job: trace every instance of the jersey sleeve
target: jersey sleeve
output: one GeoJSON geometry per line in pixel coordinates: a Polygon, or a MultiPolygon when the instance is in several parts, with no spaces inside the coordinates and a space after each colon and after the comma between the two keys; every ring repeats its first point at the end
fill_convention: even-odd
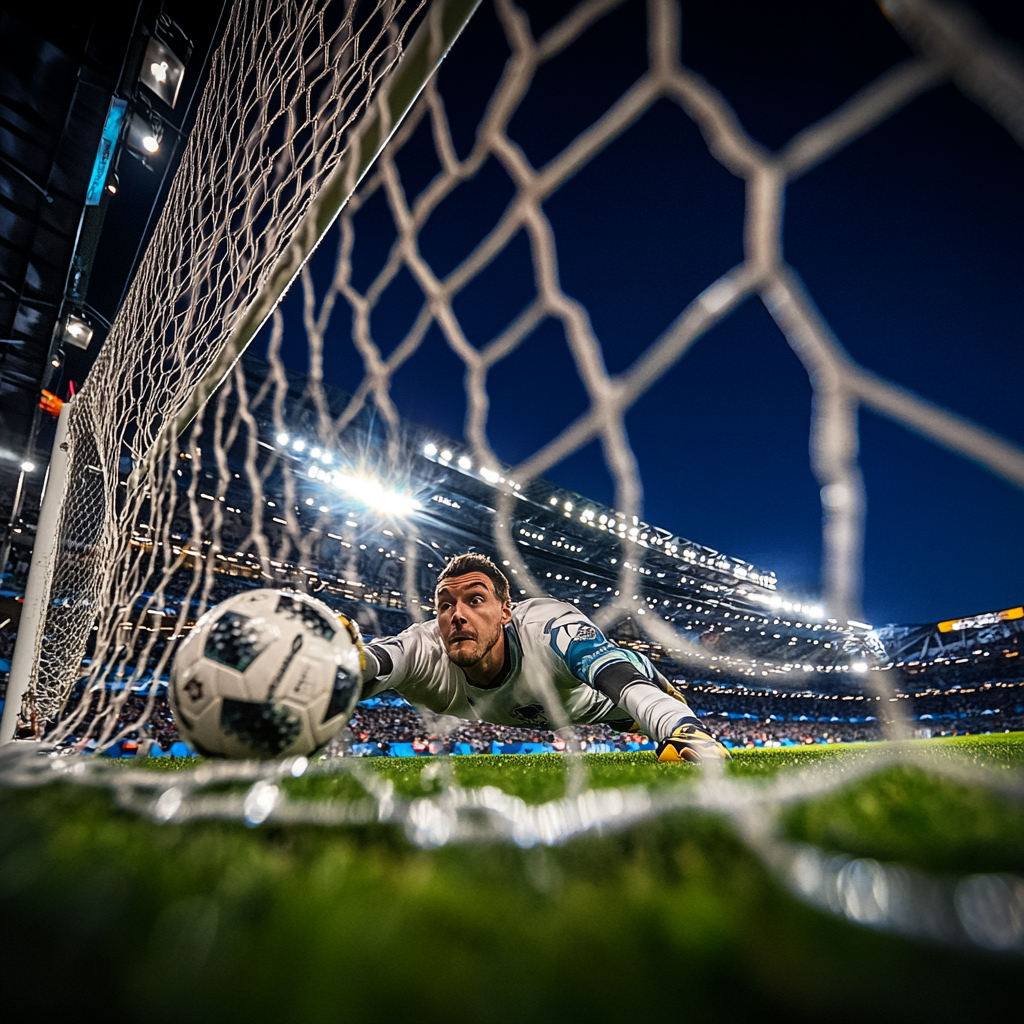
{"type": "Polygon", "coordinates": [[[414,625],[397,636],[381,638],[366,645],[368,666],[363,676],[362,698],[365,699],[387,689],[401,690],[406,684],[422,675],[425,661],[424,640],[421,629],[414,625]]]}
{"type": "Polygon", "coordinates": [[[578,610],[567,608],[566,612],[549,623],[550,645],[557,658],[561,660],[575,678],[603,691],[607,689],[607,678],[616,678],[618,691],[627,681],[638,679],[654,681],[656,673],[650,660],[643,655],[620,646],[605,637],[599,628],[578,610]]]}

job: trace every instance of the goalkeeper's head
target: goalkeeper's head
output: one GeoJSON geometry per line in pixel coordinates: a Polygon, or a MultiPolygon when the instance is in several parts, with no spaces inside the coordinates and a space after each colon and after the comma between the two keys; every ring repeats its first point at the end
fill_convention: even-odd
{"type": "Polygon", "coordinates": [[[503,628],[511,619],[510,588],[508,579],[489,557],[475,553],[466,553],[452,557],[439,574],[435,595],[439,632],[447,654],[454,663],[465,669],[488,666],[501,656],[503,628]]]}

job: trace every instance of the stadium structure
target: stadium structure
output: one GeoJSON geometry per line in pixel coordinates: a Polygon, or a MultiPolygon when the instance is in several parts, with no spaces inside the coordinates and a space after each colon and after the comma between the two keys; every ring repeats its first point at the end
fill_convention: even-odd
{"type": "MultiPolygon", "coordinates": [[[[278,548],[290,511],[307,540],[309,555],[303,562],[275,559],[271,563],[276,583],[304,588],[358,621],[366,634],[396,633],[411,622],[407,600],[430,612],[436,574],[448,556],[470,549],[495,554],[493,526],[501,489],[515,496],[512,531],[527,567],[548,593],[594,615],[618,592],[623,538],[633,542],[634,560],[624,564],[636,577],[635,614],[613,631],[618,639],[671,663],[670,653],[643,639],[643,616],[658,616],[702,648],[700,671],[739,680],[772,678],[774,685],[839,686],[877,662],[883,651],[865,623],[837,623],[819,607],[786,598],[775,574],[619,512],[539,478],[524,485],[510,478],[508,466],[477,466],[466,448],[426,428],[402,422],[399,455],[390,455],[385,423],[369,409],[362,410],[340,436],[336,449],[319,447],[315,410],[305,377],[287,370],[288,393],[276,428],[270,409],[254,409],[262,447],[276,452],[275,467],[263,483],[262,528],[272,548],[278,548]],[[405,574],[406,542],[411,536],[416,549],[415,593],[408,593],[405,574]],[[296,482],[289,511],[282,468],[287,463],[296,482]]],[[[225,513],[219,552],[215,553],[218,598],[245,586],[268,585],[255,554],[241,550],[256,513],[244,470],[245,442],[239,438],[227,448],[227,486],[215,497],[217,470],[204,458],[197,493],[202,502],[222,501],[225,513]]],[[[266,387],[271,368],[254,354],[243,359],[250,400],[266,387]]],[[[341,389],[322,386],[331,414],[338,417],[351,400],[341,389]]],[[[187,510],[183,505],[174,540],[184,546],[188,538],[187,510]]],[[[202,435],[213,436],[215,411],[210,406],[202,435]]],[[[147,546],[154,541],[141,529],[134,542],[147,546]]],[[[516,597],[516,570],[506,565],[516,597]]],[[[228,420],[234,413],[232,396],[224,415],[228,420]]],[[[185,450],[178,455],[184,465],[191,457],[185,450]]]]}
{"type": "MultiPolygon", "coordinates": [[[[703,717],[715,720],[717,734],[755,743],[782,734],[874,739],[888,714],[873,682],[884,682],[903,701],[919,734],[999,726],[1021,718],[1022,672],[1019,658],[1024,612],[1019,608],[920,626],[836,622],[819,607],[787,596],[776,574],[623,514],[540,478],[520,485],[506,465],[477,466],[469,449],[427,428],[403,420],[395,433],[368,405],[355,416],[332,447],[320,447],[317,411],[306,376],[278,366],[287,386],[276,415],[265,396],[275,384],[272,366],[250,352],[242,358],[247,399],[268,462],[258,512],[246,470],[247,440],[228,429],[221,468],[201,450],[179,452],[181,494],[169,537],[180,568],[165,590],[165,605],[146,628],[161,634],[147,654],[152,665],[172,638],[197,553],[185,491],[190,483],[209,529],[214,502],[221,506],[218,540],[205,539],[203,558],[212,562],[211,603],[245,588],[273,585],[307,590],[359,623],[366,636],[398,633],[412,621],[411,603],[429,615],[437,572],[450,555],[472,549],[496,555],[493,530],[500,492],[514,495],[512,535],[530,572],[550,594],[594,615],[619,591],[623,537],[634,542],[635,613],[609,630],[617,641],[651,656],[703,717]],[[643,628],[645,616],[658,616],[695,645],[684,661],[650,640],[643,628]],[[288,551],[289,516],[303,538],[301,557],[271,557],[269,581],[247,538],[261,528],[272,551],[288,551]],[[412,553],[415,563],[413,590],[404,564],[412,553]]],[[[237,394],[231,391],[204,411],[201,438],[217,439],[238,412],[237,394]]],[[[391,735],[405,740],[425,730],[401,699],[383,702],[392,721],[391,735]]],[[[321,384],[325,404],[335,419],[349,406],[349,394],[321,384]]],[[[142,524],[132,542],[144,550],[160,542],[142,524]]],[[[166,682],[145,671],[138,679],[141,691],[166,682]]],[[[374,728],[372,714],[352,726],[356,735],[374,728]]],[[[517,572],[506,563],[515,594],[517,572]]],[[[125,478],[134,467],[124,459],[125,478]]]]}
{"type": "MultiPolygon", "coordinates": [[[[402,422],[399,455],[388,455],[388,430],[368,406],[341,433],[336,449],[318,447],[315,410],[305,376],[286,369],[287,393],[276,428],[269,402],[255,404],[260,446],[277,454],[264,486],[260,525],[272,549],[279,548],[290,512],[306,539],[308,558],[271,560],[276,584],[306,589],[356,620],[368,636],[398,632],[411,622],[407,601],[430,613],[436,574],[448,556],[470,549],[495,554],[493,527],[500,489],[515,495],[512,534],[531,573],[551,595],[594,615],[618,592],[623,537],[633,541],[636,613],[611,631],[619,642],[644,650],[676,677],[712,679],[728,684],[825,693],[860,691],[868,672],[889,672],[899,688],[919,681],[928,668],[948,681],[953,670],[967,679],[970,665],[988,676],[1002,677],[1019,644],[1022,618],[971,619],[929,627],[871,627],[828,618],[820,607],[786,597],[775,574],[621,513],[542,479],[520,485],[505,466],[477,466],[467,448],[426,428],[402,422]],[[676,664],[669,653],[643,637],[643,616],[658,616],[699,646],[698,663],[676,664]],[[415,593],[408,592],[405,565],[409,537],[416,550],[415,593]],[[295,482],[289,510],[282,470],[286,463],[295,482]]],[[[204,458],[196,488],[201,504],[221,500],[224,514],[219,549],[214,555],[214,601],[247,586],[267,586],[257,556],[241,549],[252,529],[253,499],[244,470],[245,442],[239,437],[226,449],[227,473],[220,492],[212,460],[204,458]]],[[[250,402],[268,386],[269,364],[249,353],[242,359],[250,402]]],[[[350,395],[324,384],[323,395],[335,418],[349,405],[350,395]]],[[[183,502],[172,538],[180,555],[189,538],[188,511],[183,502]]],[[[206,411],[203,437],[214,436],[215,402],[206,411]]],[[[189,478],[189,452],[181,451],[179,475],[189,478]]],[[[154,540],[142,529],[133,540],[146,547],[154,540]]],[[[178,610],[171,599],[163,621],[170,624],[178,610]]],[[[231,395],[223,415],[230,421],[237,400],[231,395]]],[[[515,596],[517,572],[507,566],[515,596]]]]}

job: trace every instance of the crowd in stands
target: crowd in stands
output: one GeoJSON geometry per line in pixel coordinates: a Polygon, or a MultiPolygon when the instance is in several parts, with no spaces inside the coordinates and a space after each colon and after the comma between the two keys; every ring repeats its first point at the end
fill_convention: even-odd
{"type": "MultiPolygon", "coordinates": [[[[155,698],[151,712],[144,725],[128,734],[129,738],[136,741],[149,740],[155,741],[163,751],[168,751],[180,738],[166,694],[160,693],[155,698]]],[[[106,733],[111,738],[119,735],[125,726],[140,719],[144,713],[148,698],[144,693],[132,693],[121,706],[115,726],[106,733]]],[[[95,726],[97,700],[94,696],[93,707],[82,719],[64,742],[71,747],[82,737],[96,738],[101,730],[95,726]]]]}
{"type": "MultiPolygon", "coordinates": [[[[883,738],[885,725],[896,717],[889,700],[872,695],[832,695],[770,692],[709,684],[679,682],[679,688],[711,734],[732,747],[872,741],[883,738]]],[[[1024,730],[1024,683],[994,684],[977,688],[895,697],[917,735],[943,735],[1024,730]]],[[[551,731],[476,723],[459,725],[449,733],[430,728],[408,704],[382,702],[379,707],[358,707],[349,726],[350,734],[337,742],[339,747],[354,743],[375,745],[384,752],[391,743],[411,742],[433,748],[435,752],[449,752],[455,743],[469,743],[475,752],[490,750],[491,743],[554,742],[558,739],[551,731]]],[[[611,743],[619,747],[639,737],[621,735],[605,725],[576,727],[577,738],[582,744],[611,743]]]]}
{"type": "MultiPolygon", "coordinates": [[[[885,723],[893,717],[889,700],[870,695],[831,695],[766,691],[679,680],[675,683],[711,734],[731,747],[770,746],[867,741],[883,738],[885,723]]],[[[388,692],[358,706],[349,723],[328,749],[336,755],[356,747],[363,753],[388,753],[391,743],[412,744],[417,753],[452,753],[458,743],[480,753],[492,751],[492,744],[541,743],[564,750],[565,739],[544,728],[518,728],[447,718],[423,718],[396,693],[388,692]]],[[[1024,730],[1024,681],[942,691],[930,691],[896,697],[917,735],[944,735],[1024,730]]],[[[152,739],[166,752],[179,738],[165,693],[158,694],[147,722],[129,737],[139,742],[152,739]]],[[[576,739],[584,749],[597,742],[624,749],[627,742],[642,742],[642,736],[622,734],[605,725],[575,726],[576,739]]],[[[146,704],[146,694],[135,693],[122,705],[113,737],[125,725],[138,719],[146,704]]],[[[95,715],[89,714],[70,739],[86,735],[95,715]]]]}
{"type": "Polygon", "coordinates": [[[957,734],[1024,730],[1024,682],[997,682],[974,687],[904,693],[890,699],[871,694],[822,694],[767,691],[696,682],[676,684],[713,735],[738,747],[779,743],[848,742],[882,739],[886,725],[902,712],[917,735],[939,736],[957,734]]]}
{"type": "MultiPolygon", "coordinates": [[[[510,727],[483,722],[461,723],[456,718],[426,723],[412,707],[403,703],[386,703],[373,707],[358,706],[348,726],[348,735],[343,734],[334,743],[331,752],[339,752],[355,744],[373,744],[382,752],[387,752],[390,743],[411,743],[415,746],[426,745],[433,753],[450,753],[457,744],[468,744],[474,752],[484,753],[492,751],[492,744],[541,743],[550,744],[557,750],[565,749],[565,740],[549,729],[510,727]]],[[[574,731],[578,742],[585,746],[594,743],[621,742],[622,736],[606,725],[577,726],[574,731]]]]}

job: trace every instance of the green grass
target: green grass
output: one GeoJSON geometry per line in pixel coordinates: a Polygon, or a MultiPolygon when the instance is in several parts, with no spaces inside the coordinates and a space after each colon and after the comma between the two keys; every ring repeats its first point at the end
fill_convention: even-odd
{"type": "MultiPolygon", "coordinates": [[[[781,889],[722,819],[709,814],[674,814],[615,835],[584,837],[554,849],[520,850],[507,844],[416,850],[396,828],[247,827],[227,821],[158,825],[117,810],[106,791],[57,784],[40,790],[0,790],[0,892],[7,985],[36,994],[49,1013],[76,1013],[90,1004],[154,1021],[281,1021],[634,1019],[756,1013],[802,1019],[977,1019],[1022,996],[1021,960],[942,949],[861,929],[802,906],[781,889]]],[[[891,769],[789,810],[784,823],[790,837],[832,849],[937,871],[1024,871],[1024,809],[1015,803],[911,769],[891,769]]],[[[451,759],[461,785],[494,785],[536,803],[564,794],[565,759],[545,755],[451,759]]],[[[687,765],[658,766],[649,753],[587,756],[592,786],[661,785],[696,776],[687,765]]],[[[728,767],[736,775],[764,775],[822,762],[857,760],[865,747],[741,752],[728,767]]],[[[930,743],[940,756],[968,756],[1009,773],[1024,771],[1024,734],[930,743]]],[[[419,777],[430,760],[377,760],[373,765],[405,795],[421,795],[438,784],[419,777]]],[[[310,775],[287,784],[295,799],[354,796],[351,779],[310,775]]]]}

